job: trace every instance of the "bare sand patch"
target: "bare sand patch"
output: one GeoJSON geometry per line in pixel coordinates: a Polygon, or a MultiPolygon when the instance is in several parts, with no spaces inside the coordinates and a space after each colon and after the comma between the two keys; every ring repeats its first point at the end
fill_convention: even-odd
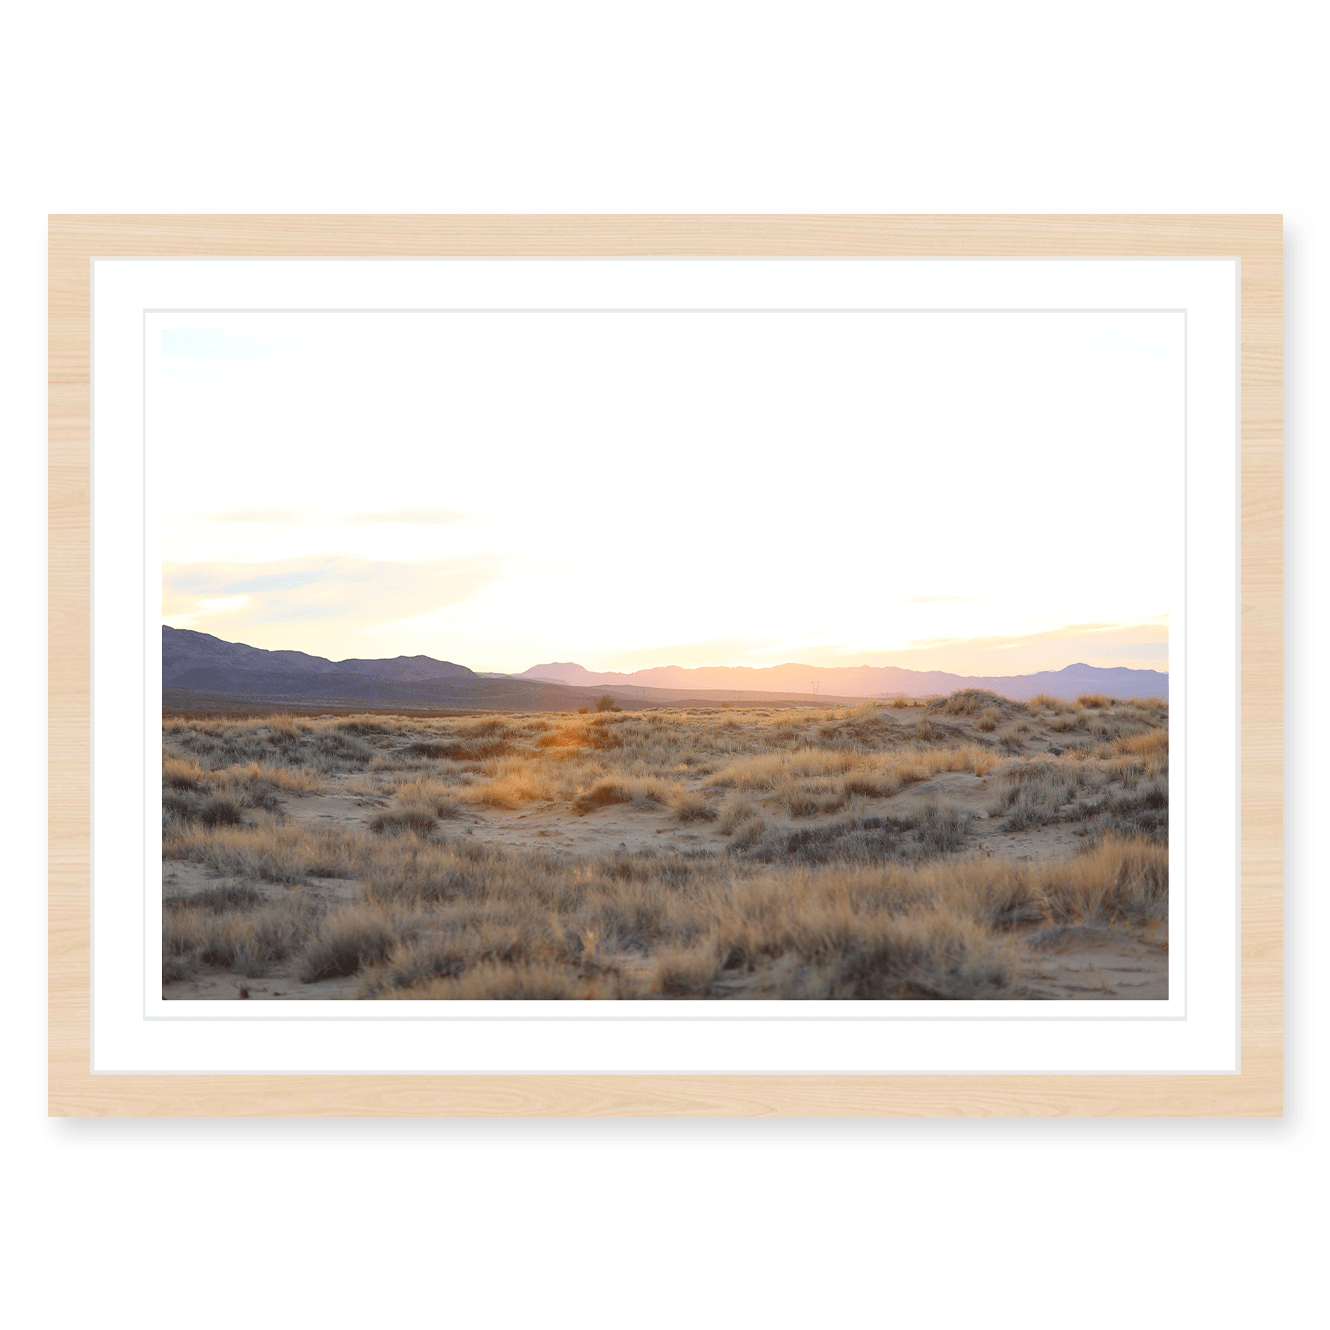
{"type": "Polygon", "coordinates": [[[1128,999],[1135,1000],[1166,1000],[1168,996],[1168,954],[1166,928],[1135,932],[1092,926],[1065,926],[1037,930],[1023,939],[1031,957],[1025,976],[1034,989],[1031,997],[1084,1000],[1128,999]]]}

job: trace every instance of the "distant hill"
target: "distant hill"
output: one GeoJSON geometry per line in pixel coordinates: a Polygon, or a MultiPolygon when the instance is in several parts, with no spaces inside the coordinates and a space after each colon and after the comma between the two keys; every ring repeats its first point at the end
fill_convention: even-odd
{"type": "Polygon", "coordinates": [[[163,687],[250,694],[304,694],[397,700],[398,685],[479,681],[479,676],[465,666],[421,656],[374,660],[355,659],[338,662],[296,651],[270,651],[238,643],[229,643],[206,633],[162,627],[163,687]]]}
{"type": "Polygon", "coordinates": [[[984,688],[1020,701],[1044,693],[1073,699],[1080,692],[1100,691],[1116,697],[1168,696],[1168,672],[1072,664],[1063,669],[1016,676],[964,676],[938,671],[921,672],[897,667],[851,667],[827,668],[791,663],[768,667],[657,667],[629,673],[592,672],[575,663],[553,663],[534,666],[516,677],[555,682],[577,687],[622,687],[807,694],[826,696],[877,697],[945,694],[964,688],[984,688]]]}

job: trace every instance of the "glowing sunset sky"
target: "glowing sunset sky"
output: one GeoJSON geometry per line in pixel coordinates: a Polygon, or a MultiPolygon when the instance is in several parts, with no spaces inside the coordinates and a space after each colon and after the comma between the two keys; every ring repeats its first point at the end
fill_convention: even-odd
{"type": "Polygon", "coordinates": [[[149,342],[148,435],[162,477],[163,622],[262,647],[298,649],[335,659],[426,654],[486,670],[517,672],[539,662],[574,660],[595,671],[655,665],[890,664],[999,675],[1086,663],[1168,669],[1164,534],[1182,506],[1175,472],[1184,430],[1182,318],[1167,314],[529,314],[159,315],[149,342]]]}

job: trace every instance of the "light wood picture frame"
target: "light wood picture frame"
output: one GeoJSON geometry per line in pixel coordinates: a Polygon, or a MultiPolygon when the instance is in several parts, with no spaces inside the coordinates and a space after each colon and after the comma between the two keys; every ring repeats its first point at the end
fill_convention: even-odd
{"type": "Polygon", "coordinates": [[[49,218],[48,287],[49,481],[49,986],[48,1111],[55,1116],[622,1116],[1279,1115],[1282,1111],[1282,317],[1282,220],[1278,215],[1198,216],[127,216],[78,215],[49,218]],[[758,1075],[613,1075],[115,1074],[91,1072],[91,441],[91,271],[94,257],[426,257],[441,256],[1223,257],[1240,259],[1240,746],[1240,1071],[1234,1074],[758,1075]]]}

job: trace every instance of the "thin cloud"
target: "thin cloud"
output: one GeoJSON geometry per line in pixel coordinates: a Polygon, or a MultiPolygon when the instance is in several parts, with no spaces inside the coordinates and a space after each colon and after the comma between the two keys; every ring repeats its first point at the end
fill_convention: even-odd
{"type": "Polygon", "coordinates": [[[906,604],[957,603],[976,603],[982,598],[974,596],[936,595],[918,595],[905,598],[901,603],[906,604]]]}
{"type": "Polygon", "coordinates": [[[475,556],[458,559],[410,563],[367,560],[353,557],[322,557],[249,564],[227,563],[168,564],[163,567],[163,616],[175,626],[224,616],[227,628],[321,624],[343,635],[369,631],[383,622],[417,616],[466,601],[502,576],[504,561],[498,556],[475,556]]]}
{"type": "Polygon", "coordinates": [[[201,619],[226,615],[244,608],[249,602],[250,596],[241,594],[227,597],[204,598],[197,601],[194,609],[173,614],[164,614],[163,622],[171,627],[181,629],[193,628],[201,619]]]}
{"type": "Polygon", "coordinates": [[[447,525],[460,523],[468,520],[468,514],[457,510],[430,508],[405,508],[392,510],[341,514],[308,509],[248,509],[234,510],[208,515],[205,520],[229,523],[284,524],[299,523],[333,525],[344,523],[384,525],[447,525]]]}
{"type": "Polygon", "coordinates": [[[1106,624],[1075,626],[1077,630],[1092,633],[1114,632],[1126,628],[1134,628],[1147,631],[1152,630],[1167,632],[1168,615],[1161,615],[1127,624],[1106,624]]]}
{"type": "Polygon", "coordinates": [[[413,508],[376,512],[357,513],[348,515],[345,520],[360,523],[392,525],[399,524],[439,525],[459,523],[466,520],[467,514],[460,511],[428,508],[413,508]]]}
{"type": "Polygon", "coordinates": [[[235,523],[269,523],[273,524],[298,522],[306,519],[300,511],[292,509],[248,509],[212,514],[207,520],[235,523]]]}

